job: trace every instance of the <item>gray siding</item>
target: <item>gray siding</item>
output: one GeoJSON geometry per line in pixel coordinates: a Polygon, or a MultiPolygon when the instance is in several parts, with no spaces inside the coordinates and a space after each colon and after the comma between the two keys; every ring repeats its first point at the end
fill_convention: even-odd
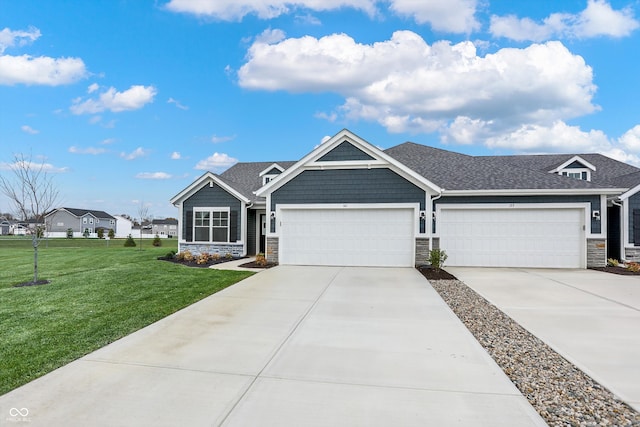
{"type": "MultiPolygon", "coordinates": [[[[434,212],[437,204],[456,204],[509,203],[591,203],[591,211],[598,210],[602,213],[600,199],[600,195],[576,195],[574,196],[478,196],[450,197],[443,197],[435,201],[434,206],[434,212]]],[[[601,232],[601,221],[591,218],[591,232],[597,234],[601,232]]]]}
{"type": "Polygon", "coordinates": [[[210,186],[206,184],[194,194],[183,202],[183,211],[182,226],[183,236],[186,241],[190,241],[192,232],[191,228],[193,223],[193,207],[230,207],[230,226],[235,226],[235,237],[232,229],[230,233],[232,242],[240,239],[242,235],[241,232],[241,202],[236,198],[217,185],[210,186]],[[235,219],[231,217],[235,215],[235,219]]]}
{"type": "Polygon", "coordinates": [[[629,227],[628,231],[630,243],[636,245],[640,245],[640,242],[634,242],[634,224],[633,211],[636,209],[640,209],[640,193],[636,193],[628,199],[628,205],[629,209],[628,213],[629,223],[629,227]]]}
{"type": "MultiPolygon", "coordinates": [[[[321,170],[305,171],[272,193],[271,200],[271,210],[275,211],[276,204],[300,204],[373,203],[418,203],[421,211],[425,209],[426,192],[389,169],[378,169],[321,170]]],[[[271,219],[270,223],[271,231],[275,232],[275,221],[271,219]]],[[[420,231],[424,232],[424,221],[420,222],[420,231]]]]}
{"type": "Polygon", "coordinates": [[[420,203],[420,209],[425,210],[425,191],[406,180],[389,169],[355,169],[353,170],[313,170],[305,171],[272,193],[271,200],[271,210],[275,210],[277,204],[307,204],[354,203],[420,203]]]}
{"type": "Polygon", "coordinates": [[[374,160],[374,158],[351,144],[347,142],[343,142],[337,146],[329,152],[317,160],[320,161],[342,161],[365,160],[374,160]]]}
{"type": "Polygon", "coordinates": [[[58,211],[46,218],[48,230],[51,232],[66,232],[68,228],[72,228],[74,232],[82,232],[82,220],[73,215],[66,211],[58,211]]]}
{"type": "Polygon", "coordinates": [[[282,173],[278,168],[274,167],[273,168],[266,172],[264,175],[277,175],[281,173],[282,173]]]}

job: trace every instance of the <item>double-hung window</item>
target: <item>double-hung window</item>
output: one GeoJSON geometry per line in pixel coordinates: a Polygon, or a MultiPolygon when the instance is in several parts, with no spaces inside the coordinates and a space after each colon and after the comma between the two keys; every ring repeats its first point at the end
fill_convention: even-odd
{"type": "Polygon", "coordinates": [[[229,212],[228,208],[212,208],[208,209],[200,209],[194,211],[194,241],[211,242],[229,242],[229,212]]]}

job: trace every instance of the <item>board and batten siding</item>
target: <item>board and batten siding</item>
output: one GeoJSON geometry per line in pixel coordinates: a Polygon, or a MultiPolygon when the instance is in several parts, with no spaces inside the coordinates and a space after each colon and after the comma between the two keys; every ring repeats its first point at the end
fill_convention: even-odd
{"type": "MultiPolygon", "coordinates": [[[[437,205],[452,204],[501,204],[512,203],[517,204],[550,203],[566,204],[569,203],[590,203],[591,208],[591,212],[596,211],[602,211],[599,195],[579,195],[557,196],[549,195],[551,196],[478,196],[442,197],[434,202],[433,210],[436,211],[437,205]]],[[[592,234],[600,234],[602,229],[601,220],[594,219],[590,214],[591,220],[590,225],[592,234]]],[[[437,228],[437,218],[433,231],[436,232],[437,228]]]]}
{"type": "Polygon", "coordinates": [[[194,208],[203,208],[216,207],[221,208],[228,207],[230,211],[230,216],[229,220],[230,226],[230,241],[233,242],[240,239],[241,233],[241,202],[236,198],[214,183],[211,188],[208,183],[183,202],[183,207],[182,230],[185,241],[192,241],[193,223],[193,214],[194,208]]]}
{"type": "Polygon", "coordinates": [[[318,162],[333,161],[354,161],[361,160],[365,161],[370,160],[374,160],[373,157],[354,146],[350,143],[346,142],[343,142],[337,146],[323,156],[317,160],[318,162]]]}
{"type": "MultiPolygon", "coordinates": [[[[378,169],[348,169],[308,170],[303,172],[272,193],[271,198],[271,211],[275,211],[277,205],[298,204],[341,204],[410,203],[419,203],[421,211],[425,209],[426,194],[424,190],[409,182],[391,170],[384,168],[378,169]]],[[[275,233],[275,222],[271,220],[271,231],[275,233]]]]}

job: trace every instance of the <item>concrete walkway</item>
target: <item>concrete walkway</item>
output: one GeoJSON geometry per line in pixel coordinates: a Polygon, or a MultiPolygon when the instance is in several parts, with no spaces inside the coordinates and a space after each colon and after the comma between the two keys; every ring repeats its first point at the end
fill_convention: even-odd
{"type": "Polygon", "coordinates": [[[453,274],[559,353],[635,409],[640,411],[640,276],[623,276],[589,270],[467,268],[448,267],[447,271],[453,274]]]}
{"type": "Polygon", "coordinates": [[[283,266],[269,269],[5,395],[0,397],[0,420],[3,425],[28,421],[30,426],[352,426],[544,426],[543,421],[421,275],[414,269],[389,268],[295,267],[283,266]]]}

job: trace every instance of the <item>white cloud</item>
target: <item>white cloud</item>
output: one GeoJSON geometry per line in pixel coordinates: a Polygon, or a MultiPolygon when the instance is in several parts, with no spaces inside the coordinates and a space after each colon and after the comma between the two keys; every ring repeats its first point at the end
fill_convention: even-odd
{"type": "Polygon", "coordinates": [[[142,148],[143,147],[139,147],[135,149],[135,150],[128,154],[124,152],[123,152],[119,155],[126,160],[132,160],[145,156],[149,154],[149,151],[142,148]]]}
{"type": "Polygon", "coordinates": [[[138,173],[135,177],[139,179],[143,179],[162,180],[171,179],[172,175],[169,174],[164,172],[144,172],[142,173],[138,173]]]}
{"type": "Polygon", "coordinates": [[[12,30],[6,27],[0,33],[0,85],[13,85],[17,84],[34,85],[46,85],[55,86],[73,83],[85,77],[87,73],[84,62],[78,58],[53,58],[45,56],[35,57],[28,55],[15,56],[3,54],[6,49],[16,47],[21,47],[36,41],[41,35],[40,30],[31,26],[28,30],[12,30]]]}
{"type": "Polygon", "coordinates": [[[211,142],[215,144],[220,143],[227,142],[235,139],[236,137],[236,135],[230,136],[221,136],[213,135],[211,138],[211,142]]]}
{"type": "Polygon", "coordinates": [[[624,134],[622,136],[619,141],[622,146],[628,150],[631,150],[636,152],[640,152],[640,125],[637,125],[631,129],[624,134]]]}
{"type": "Polygon", "coordinates": [[[152,86],[133,85],[128,89],[122,92],[118,92],[115,88],[111,87],[106,91],[101,93],[97,99],[91,99],[83,100],[80,98],[73,100],[73,104],[69,109],[75,114],[96,114],[108,110],[112,112],[119,112],[139,109],[152,102],[157,92],[156,88],[152,86]]]}
{"type": "MultiPolygon", "coordinates": [[[[418,35],[409,31],[397,31],[390,40],[369,44],[359,44],[346,34],[335,34],[317,39],[313,37],[291,38],[270,44],[257,41],[248,49],[247,61],[238,72],[239,84],[246,89],[298,92],[335,92],[346,99],[336,111],[350,120],[376,121],[392,132],[432,132],[447,128],[450,123],[461,117],[472,122],[482,123],[492,131],[514,129],[524,123],[547,123],[588,114],[599,108],[591,102],[597,87],[593,84],[593,73],[582,57],[573,54],[560,42],[535,44],[523,49],[507,48],[480,57],[471,41],[454,44],[444,41],[429,45],[418,35]]],[[[322,113],[329,118],[332,114],[322,113]]]]}
{"type": "Polygon", "coordinates": [[[63,173],[68,171],[70,169],[67,167],[57,167],[49,163],[38,163],[27,161],[17,161],[19,162],[9,163],[4,162],[0,163],[0,170],[10,170],[21,169],[38,170],[49,173],[63,173]]]}
{"type": "Polygon", "coordinates": [[[295,18],[296,23],[304,25],[309,25],[318,26],[322,24],[322,22],[316,17],[310,14],[306,14],[304,15],[296,15],[295,18]]]}
{"type": "Polygon", "coordinates": [[[614,10],[606,0],[588,0],[586,9],[577,14],[561,13],[551,14],[540,23],[536,22],[529,18],[519,18],[513,15],[491,17],[490,32],[496,37],[503,37],[518,41],[542,41],[554,38],[586,38],[602,36],[615,37],[626,37],[639,27],[640,23],[633,17],[633,10],[629,7],[618,10],[614,10]]]}
{"type": "Polygon", "coordinates": [[[179,152],[175,151],[171,154],[170,158],[173,160],[177,160],[181,159],[181,154],[179,152]]]}
{"type": "Polygon", "coordinates": [[[238,160],[223,153],[218,153],[216,152],[211,156],[198,162],[195,167],[196,170],[218,170],[226,168],[231,166],[238,162],[238,160]]]}
{"type": "Polygon", "coordinates": [[[99,85],[96,83],[94,83],[90,85],[87,90],[87,93],[92,93],[98,90],[99,89],[99,85]]]}
{"type": "Polygon", "coordinates": [[[475,17],[477,4],[477,0],[434,0],[426,1],[404,0],[391,0],[390,9],[396,13],[403,16],[408,16],[414,19],[417,23],[422,24],[428,23],[435,31],[443,31],[455,33],[470,33],[480,28],[480,24],[475,17]]]}
{"type": "Polygon", "coordinates": [[[26,133],[34,135],[40,133],[40,131],[33,128],[27,125],[23,125],[22,127],[21,125],[21,130],[26,133]]]}
{"type": "Polygon", "coordinates": [[[249,14],[257,15],[261,19],[272,19],[299,9],[306,9],[314,11],[329,11],[347,7],[363,11],[372,16],[377,13],[376,0],[171,0],[165,7],[174,12],[193,14],[193,15],[226,21],[240,21],[249,14]]]}
{"type": "Polygon", "coordinates": [[[105,145],[110,145],[116,142],[117,140],[114,138],[106,138],[100,142],[100,144],[105,145]]]}
{"type": "Polygon", "coordinates": [[[178,101],[170,97],[167,102],[168,103],[173,104],[178,108],[184,110],[188,110],[189,108],[189,107],[182,104],[178,101]]]}
{"type": "Polygon", "coordinates": [[[38,57],[34,57],[27,55],[18,56],[0,55],[0,85],[12,85],[16,84],[35,85],[45,85],[54,86],[74,83],[79,80],[85,77],[87,73],[84,62],[78,58],[54,58],[42,56],[38,57]]]}
{"type": "Polygon", "coordinates": [[[6,26],[0,33],[0,55],[8,48],[11,48],[17,46],[23,46],[31,43],[38,39],[41,36],[40,29],[30,26],[28,30],[12,30],[6,26]]]}
{"type": "Polygon", "coordinates": [[[106,152],[106,149],[102,148],[94,147],[90,147],[82,148],[74,146],[70,146],[68,150],[70,153],[77,154],[84,154],[97,155],[102,154],[106,152]]]}

